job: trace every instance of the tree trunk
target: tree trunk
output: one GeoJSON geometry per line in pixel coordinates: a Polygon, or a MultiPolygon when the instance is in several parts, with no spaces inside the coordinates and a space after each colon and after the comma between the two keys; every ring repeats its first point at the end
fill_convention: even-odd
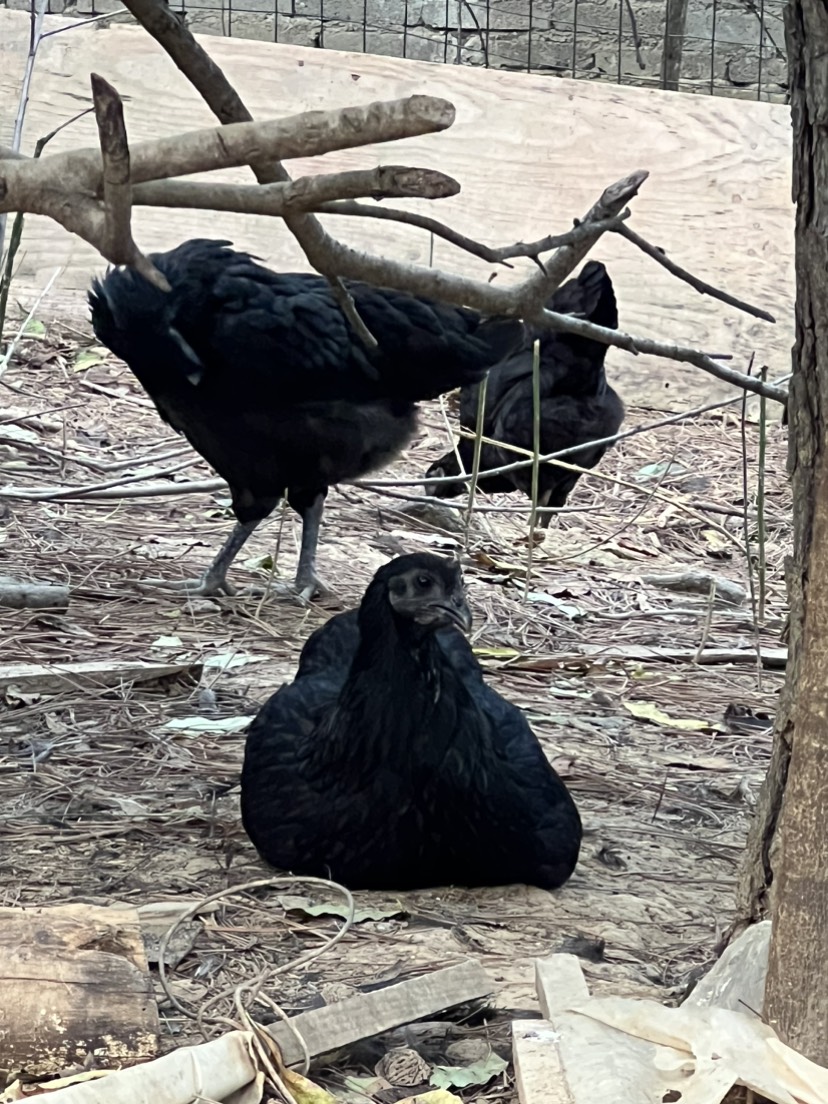
{"type": "Polygon", "coordinates": [[[784,1040],[813,1060],[828,1066],[828,446],[828,90],[828,8],[823,0],[790,0],[785,13],[793,130],[793,196],[796,203],[796,338],[789,405],[789,470],[793,490],[794,548],[788,569],[790,607],[788,672],[777,718],[772,761],[749,840],[739,902],[742,922],[760,918],[770,904],[773,925],[764,1014],[784,1040]]]}

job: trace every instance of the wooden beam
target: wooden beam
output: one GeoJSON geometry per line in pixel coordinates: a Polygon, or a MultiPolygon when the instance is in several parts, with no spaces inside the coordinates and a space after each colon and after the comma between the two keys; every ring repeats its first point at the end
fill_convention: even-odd
{"type": "MultiPolygon", "coordinates": [[[[361,994],[333,1004],[296,1015],[289,1021],[305,1041],[310,1057],[318,1056],[469,1001],[478,1000],[492,994],[496,987],[494,981],[477,961],[470,959],[464,962],[366,994],[361,994]]],[[[291,1065],[302,1061],[303,1053],[291,1029],[283,1023],[269,1027],[268,1031],[280,1047],[285,1065],[291,1065]]]]}
{"type": "Polygon", "coordinates": [[[535,959],[535,980],[536,992],[543,1016],[551,1021],[555,1014],[579,1004],[589,999],[590,994],[579,960],[576,955],[559,953],[546,959],[535,959]]]}
{"type": "Polygon", "coordinates": [[[572,1104],[573,1099],[564,1072],[559,1045],[560,1036],[551,1023],[545,1020],[515,1020],[512,1025],[513,1061],[520,1104],[572,1104]]]}

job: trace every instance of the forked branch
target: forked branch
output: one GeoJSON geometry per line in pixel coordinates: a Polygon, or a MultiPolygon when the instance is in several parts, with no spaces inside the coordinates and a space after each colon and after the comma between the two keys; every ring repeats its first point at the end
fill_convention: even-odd
{"type": "Polygon", "coordinates": [[[306,112],[286,119],[256,123],[233,87],[164,0],[125,0],[126,7],[153,35],[209,105],[223,127],[128,146],[122,106],[114,87],[93,76],[93,93],[101,150],[78,150],[36,161],[0,154],[0,211],[19,210],[48,215],[98,248],[111,262],[132,264],[157,283],[161,278],[133,241],[130,228],[132,204],[199,207],[282,216],[314,269],[326,276],[353,326],[370,345],[373,340],[358,315],[343,279],[360,280],[477,309],[484,314],[521,317],[534,324],[577,333],[635,352],[646,352],[690,363],[728,382],[784,403],[784,391],[739,373],[699,350],[604,329],[584,320],[544,310],[551,296],[606,231],[618,232],[695,288],[769,321],[773,317],[693,277],[627,228],[628,206],[649,174],[641,169],[609,186],[569,233],[493,250],[419,214],[367,207],[353,201],[367,196],[438,198],[458,193],[458,182],[436,171],[396,166],[291,180],[281,161],[435,132],[452,125],[454,106],[436,97],[420,96],[328,112],[306,112]],[[414,223],[495,264],[522,255],[535,260],[539,269],[520,283],[504,287],[372,255],[348,247],[328,234],[312,211],[364,215],[414,223]],[[249,164],[259,181],[259,187],[171,180],[177,176],[249,164]]]}

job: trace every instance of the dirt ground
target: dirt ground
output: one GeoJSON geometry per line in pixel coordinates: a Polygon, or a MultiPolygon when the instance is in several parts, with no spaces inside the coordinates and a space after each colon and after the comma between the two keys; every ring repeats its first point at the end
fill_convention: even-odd
{"type": "MultiPolygon", "coordinates": [[[[272,872],[260,863],[240,827],[237,804],[245,719],[293,672],[302,642],[332,611],[357,604],[372,571],[399,551],[460,548],[475,618],[474,642],[492,684],[523,709],[578,802],[586,828],[581,861],[570,883],[554,894],[524,887],[357,895],[358,919],[335,948],[306,967],[274,978],[268,992],[288,1013],[474,955],[497,982],[496,1007],[536,1011],[531,960],[559,949],[576,949],[592,990],[676,1000],[712,951],[729,920],[748,821],[770,752],[770,725],[783,673],[757,669],[755,646],[777,649],[785,613],[782,563],[790,538],[785,431],[771,408],[767,432],[764,627],[754,633],[750,597],[739,607],[643,581],[646,576],[695,570],[713,572],[745,587],[743,454],[748,477],[748,527],[755,552],[758,424],[740,425],[739,405],[626,439],[605,457],[598,479],[583,477],[564,512],[535,547],[527,589],[528,503],[514,498],[480,498],[466,537],[461,521],[442,531],[405,512],[405,500],[349,486],[330,492],[319,558],[320,572],[340,600],[304,609],[279,597],[182,601],[180,596],[136,587],[141,577],[186,578],[201,572],[232,523],[223,492],[122,498],[144,481],[175,483],[214,478],[203,462],[163,425],[126,369],[91,344],[84,323],[25,341],[0,386],[0,575],[69,584],[72,598],[67,616],[0,610],[1,664],[77,660],[179,662],[191,672],[154,682],[43,693],[20,684],[0,692],[0,904],[188,901],[272,872]],[[731,662],[692,662],[701,645],[729,651],[731,662]],[[113,497],[68,499],[65,488],[84,486],[113,497]],[[653,646],[679,653],[673,662],[646,657],[653,646]]],[[[302,911],[318,893],[287,886],[229,902],[190,930],[195,944],[172,973],[172,990],[182,1002],[210,1017],[231,1014],[233,987],[275,963],[286,963],[332,935],[340,919],[302,911]]],[[[267,580],[266,557],[290,579],[297,554],[298,523],[289,512],[261,527],[231,571],[235,583],[267,580]]],[[[424,410],[419,438],[384,480],[418,477],[450,440],[445,413],[436,402],[424,410]]],[[[166,1049],[201,1035],[160,993],[166,1049]]],[[[465,1090],[467,1100],[513,1099],[508,1069],[483,1091],[465,1090]]],[[[632,407],[625,428],[659,421],[659,410],[632,407]]]]}

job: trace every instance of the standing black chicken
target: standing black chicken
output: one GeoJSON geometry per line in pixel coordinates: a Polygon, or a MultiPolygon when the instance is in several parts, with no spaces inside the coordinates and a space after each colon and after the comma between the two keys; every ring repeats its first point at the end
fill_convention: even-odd
{"type": "Polygon", "coordinates": [[[323,277],[305,274],[276,274],[222,241],[195,239],[151,258],[172,288],[163,293],[131,268],[116,268],[94,283],[89,298],[96,337],[127,363],[162,415],[229,484],[237,525],[201,581],[182,585],[200,594],[232,593],[225,574],[247,538],[285,495],[304,525],[295,587],[308,597],[316,590],[315,555],[325,496],[331,484],[361,476],[390,462],[408,443],[416,429],[416,402],[481,379],[488,368],[524,341],[523,325],[516,320],[483,320],[475,312],[358,283],[348,285],[361,316],[378,341],[378,348],[370,352],[351,328],[323,277]]]}
{"type": "MultiPolygon", "coordinates": [[[[542,455],[617,434],[624,417],[624,404],[606,380],[604,363],[607,346],[595,340],[546,329],[540,333],[540,448],[542,455]]],[[[490,370],[487,384],[483,436],[531,451],[534,437],[533,362],[532,339],[520,351],[512,354],[490,370]]],[[[617,308],[611,280],[603,264],[589,261],[578,276],[558,289],[547,304],[551,310],[583,317],[592,322],[610,328],[618,327],[617,308]]],[[[479,489],[489,493],[508,493],[519,489],[531,498],[531,466],[487,478],[482,473],[523,459],[518,453],[484,444],[481,450],[479,489]]],[[[549,464],[540,466],[538,504],[543,507],[562,507],[580,475],[549,464]]],[[[426,492],[441,497],[454,497],[466,491],[468,482],[428,483],[430,479],[461,474],[456,452],[452,451],[430,466],[426,474],[426,492]]],[[[476,429],[479,383],[463,386],[461,393],[460,425],[474,433],[476,429]]],[[[586,468],[595,467],[609,446],[597,445],[580,450],[565,459],[586,468]]],[[[457,446],[466,473],[472,470],[474,441],[461,437],[457,446]]],[[[544,514],[542,524],[548,525],[552,514],[544,514]]]]}
{"type": "Polygon", "coordinates": [[[241,806],[244,828],[262,857],[273,866],[300,875],[330,877],[352,888],[407,889],[452,884],[471,886],[524,883],[552,889],[568,880],[577,862],[582,832],[578,810],[520,711],[483,682],[481,669],[460,629],[469,631],[471,620],[458,565],[431,554],[403,555],[380,568],[367,588],[359,609],[335,616],[305,642],[294,683],[282,687],[262,708],[248,731],[241,782],[241,806]]]}

